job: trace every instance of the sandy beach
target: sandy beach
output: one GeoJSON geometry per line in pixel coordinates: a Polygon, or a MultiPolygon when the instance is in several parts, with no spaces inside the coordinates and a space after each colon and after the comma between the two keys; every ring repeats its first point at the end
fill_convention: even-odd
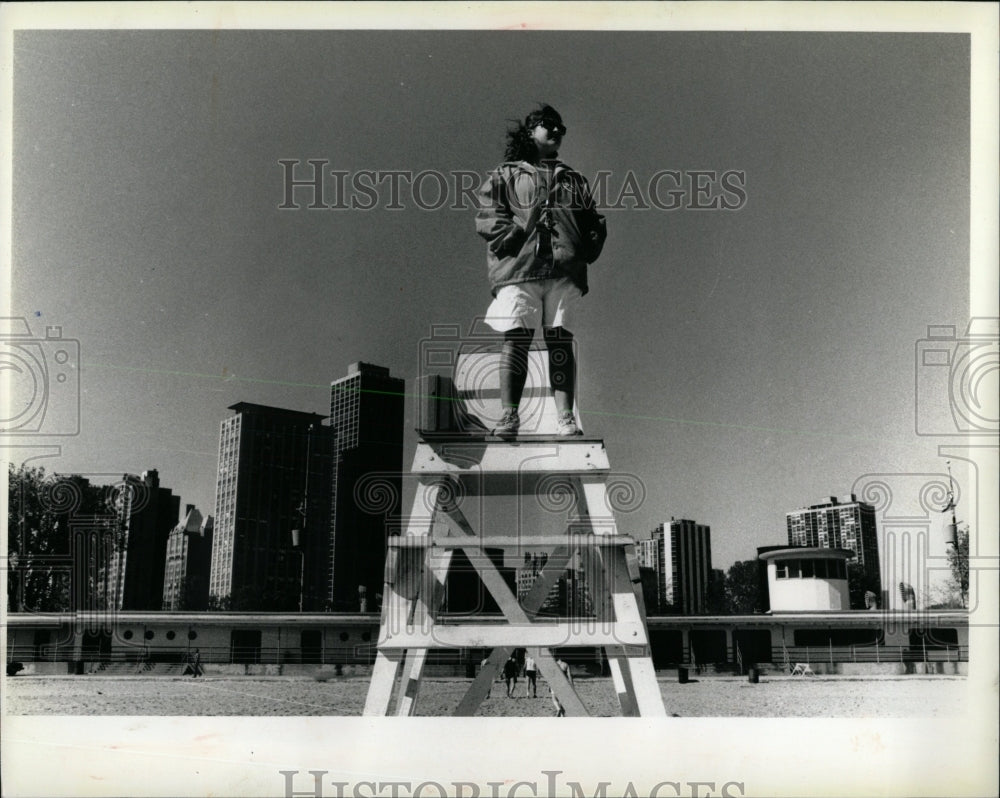
{"type": "MultiPolygon", "coordinates": [[[[179,677],[21,676],[7,679],[6,714],[23,715],[278,716],[360,716],[368,687],[367,678],[333,678],[327,681],[292,677],[208,677],[202,678],[179,677]]],[[[686,717],[829,717],[855,718],[892,717],[908,718],[961,716],[969,709],[966,678],[942,676],[872,677],[762,677],[757,685],[744,678],[712,676],[680,684],[673,678],[658,681],[668,713],[686,717]]],[[[537,698],[526,698],[524,683],[519,681],[515,698],[506,698],[503,684],[494,684],[491,697],[478,709],[478,716],[551,717],[554,711],[547,687],[540,681],[537,698]]],[[[470,682],[459,678],[424,679],[418,704],[418,715],[449,716],[470,682]]],[[[610,678],[576,679],[576,689],[593,716],[615,716],[619,713],[610,678]]]]}

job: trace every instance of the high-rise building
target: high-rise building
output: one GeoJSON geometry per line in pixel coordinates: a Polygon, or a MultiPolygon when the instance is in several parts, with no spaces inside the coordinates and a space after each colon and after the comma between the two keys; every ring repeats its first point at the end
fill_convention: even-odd
{"type": "Polygon", "coordinates": [[[664,536],[664,560],[670,575],[667,588],[667,602],[682,614],[696,614],[706,612],[706,600],[711,579],[711,550],[710,527],[687,519],[672,519],[670,523],[670,534],[664,536]]]}
{"type": "Polygon", "coordinates": [[[661,613],[657,591],[657,573],[655,569],[645,566],[639,565],[639,574],[645,612],[649,615],[657,615],[661,613]]]}
{"type": "Polygon", "coordinates": [[[221,423],[216,504],[209,589],[212,606],[239,610],[284,611],[303,609],[322,610],[326,605],[329,538],[329,510],[334,430],[322,424],[323,415],[242,402],[228,408],[235,413],[221,423]],[[294,545],[293,530],[299,530],[299,546],[294,545]]]}
{"type": "Polygon", "coordinates": [[[669,523],[661,524],[653,531],[650,543],[645,543],[638,549],[639,565],[655,569],[657,574],[657,598],[661,610],[684,614],[697,614],[706,612],[706,603],[712,573],[710,527],[687,519],[672,519],[669,523]]]}
{"type": "MultiPolygon", "coordinates": [[[[525,552],[523,562],[516,570],[515,575],[518,601],[522,602],[533,586],[539,574],[547,563],[548,556],[546,552],[533,553],[525,552]]],[[[560,585],[558,579],[550,589],[548,594],[538,609],[540,614],[560,615],[560,585]]]]}
{"type": "Polygon", "coordinates": [[[652,586],[643,588],[646,595],[646,612],[651,613],[663,612],[665,592],[664,550],[662,533],[657,536],[654,530],[654,537],[635,541],[637,560],[641,569],[653,575],[646,578],[652,580],[652,586]]]}
{"type": "Polygon", "coordinates": [[[174,611],[207,609],[208,603],[212,540],[214,523],[211,515],[205,520],[200,511],[189,503],[183,520],[174,527],[167,538],[162,609],[174,611]]]}
{"type": "Polygon", "coordinates": [[[653,530],[651,538],[637,541],[636,546],[637,559],[640,566],[652,570],[655,575],[656,612],[661,612],[666,610],[666,574],[664,560],[664,546],[663,542],[664,534],[662,524],[653,530]]]}
{"type": "Polygon", "coordinates": [[[392,377],[388,368],[357,362],[349,366],[348,374],[331,385],[330,425],[336,430],[334,470],[332,483],[328,564],[328,606],[335,610],[347,611],[360,609],[362,596],[366,596],[368,609],[375,609],[374,595],[382,590],[387,534],[399,518],[403,467],[404,380],[392,377]],[[366,486],[374,487],[376,483],[382,483],[378,490],[366,490],[366,486]]]}
{"type": "Polygon", "coordinates": [[[635,541],[635,549],[638,562],[641,567],[651,568],[655,569],[658,555],[658,548],[656,544],[656,540],[650,538],[635,541]]]}
{"type": "MultiPolygon", "coordinates": [[[[564,617],[586,617],[592,613],[585,578],[578,558],[574,558],[570,565],[556,580],[538,611],[540,614],[564,617]]],[[[525,552],[523,561],[515,573],[518,601],[522,602],[530,591],[547,562],[548,556],[545,552],[537,553],[525,552]]]]}
{"type": "Polygon", "coordinates": [[[167,539],[178,518],[180,497],[173,495],[172,490],[160,486],[158,471],[151,468],[140,475],[124,474],[114,507],[118,526],[110,558],[100,577],[100,590],[106,598],[109,607],[118,610],[160,610],[162,603],[167,539]]]}
{"type": "Polygon", "coordinates": [[[832,496],[825,502],[787,513],[786,520],[789,546],[801,546],[850,549],[854,555],[853,561],[861,568],[864,575],[864,584],[856,589],[860,596],[852,596],[852,606],[864,607],[863,592],[871,589],[877,597],[882,594],[875,510],[874,506],[857,500],[855,493],[841,500],[832,496]]]}

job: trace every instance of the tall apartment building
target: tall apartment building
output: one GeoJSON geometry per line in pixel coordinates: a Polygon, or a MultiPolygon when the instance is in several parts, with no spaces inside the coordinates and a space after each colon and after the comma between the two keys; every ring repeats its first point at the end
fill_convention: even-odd
{"type": "Polygon", "coordinates": [[[198,509],[189,503],[183,520],[174,527],[167,538],[162,609],[172,611],[206,610],[208,605],[212,542],[214,522],[211,515],[206,520],[198,509]]]}
{"type": "Polygon", "coordinates": [[[652,574],[652,587],[644,586],[644,595],[647,604],[646,609],[647,613],[661,613],[664,609],[663,600],[665,593],[665,578],[661,579],[661,576],[665,576],[663,554],[664,556],[663,538],[662,534],[653,538],[637,540],[635,544],[638,563],[641,570],[652,574]]]}
{"type": "Polygon", "coordinates": [[[653,532],[650,541],[638,541],[637,552],[640,566],[655,569],[657,577],[657,598],[660,610],[683,614],[697,614],[706,612],[706,603],[712,573],[710,527],[687,519],[673,519],[668,523],[660,524],[653,532]]]}
{"type": "Polygon", "coordinates": [[[329,509],[335,432],[317,414],[242,402],[228,408],[235,413],[221,423],[217,488],[209,589],[212,605],[240,610],[287,611],[298,609],[319,610],[326,608],[329,537],[329,509]],[[301,530],[300,547],[293,547],[293,530],[301,530]]]}
{"type": "Polygon", "coordinates": [[[382,591],[387,535],[399,518],[403,467],[404,380],[392,377],[388,368],[357,362],[350,365],[346,376],[331,383],[330,425],[336,430],[333,479],[331,485],[327,587],[329,607],[341,611],[359,610],[364,595],[369,610],[375,610],[375,594],[382,591]],[[386,490],[365,491],[371,479],[384,484],[386,490]]]}
{"type": "MultiPolygon", "coordinates": [[[[852,494],[841,501],[836,497],[829,497],[829,501],[787,513],[786,520],[789,546],[806,546],[850,549],[854,554],[854,561],[862,568],[865,578],[864,589],[873,591],[878,597],[882,595],[877,531],[874,506],[857,500],[856,495],[852,494]]],[[[852,595],[852,605],[859,605],[859,598],[852,595]]],[[[859,608],[864,606],[862,599],[859,608]]]]}
{"type": "Polygon", "coordinates": [[[110,557],[99,578],[99,590],[106,598],[109,608],[120,610],[161,610],[165,568],[167,539],[178,518],[180,497],[173,495],[172,490],[160,486],[158,471],[151,468],[140,475],[128,474],[124,475],[114,508],[118,527],[116,537],[110,557]]]}
{"type": "MultiPolygon", "coordinates": [[[[590,615],[592,610],[585,577],[578,560],[574,560],[569,568],[563,572],[552,586],[539,610],[539,614],[565,617],[585,617],[590,615]]],[[[525,552],[523,561],[515,573],[518,601],[522,602],[530,591],[547,562],[548,556],[545,552],[537,553],[525,552]]]]}

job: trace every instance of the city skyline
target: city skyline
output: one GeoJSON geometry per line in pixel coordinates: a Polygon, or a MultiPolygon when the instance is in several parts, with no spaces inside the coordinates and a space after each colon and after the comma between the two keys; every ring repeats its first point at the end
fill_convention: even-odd
{"type": "MultiPolygon", "coordinates": [[[[16,108],[12,315],[27,317],[37,337],[51,324],[80,343],[80,435],[43,440],[62,447],[57,457],[33,460],[53,472],[158,471],[187,503],[214,508],[215,436],[224,408],[238,400],[323,413],[332,379],[354,360],[379,363],[406,380],[404,472],[414,447],[420,343],[441,323],[468,330],[489,304],[482,242],[474,235],[473,208],[308,210],[308,189],[295,188],[300,210],[284,209],[287,159],[306,180],[311,158],[354,176],[365,169],[484,173],[500,160],[504,126],[542,100],[557,106],[570,129],[560,156],[600,186],[613,207],[632,175],[646,204],[653,175],[677,169],[694,205],[691,172],[744,173],[745,204],[736,210],[608,208],[609,243],[592,273],[579,324],[581,416],[586,433],[605,438],[613,470],[641,479],[644,500],[618,521],[621,531],[642,538],[668,516],[698,518],[716,531],[713,548],[720,565],[746,559],[784,535],[784,513],[826,495],[850,493],[867,475],[945,475],[935,438],[915,434],[914,417],[934,430],[954,429],[945,388],[936,401],[916,408],[915,351],[930,325],[954,325],[960,339],[969,313],[969,135],[968,38],[947,34],[619,32],[621,93],[600,91],[607,68],[591,54],[608,33],[539,31],[508,39],[491,32],[37,32],[20,34],[14,93],[34,100],[16,108]],[[463,68],[469,57],[509,58],[517,80],[487,97],[463,68]],[[52,196],[48,176],[59,163],[74,163],[74,177],[52,196]],[[554,46],[569,59],[557,76],[545,70],[543,53],[554,46]],[[667,76],[653,92],[648,76],[667,76]]],[[[944,550],[940,519],[928,515],[929,529],[944,550]]],[[[958,466],[955,480],[969,493],[970,474],[958,466]]]]}

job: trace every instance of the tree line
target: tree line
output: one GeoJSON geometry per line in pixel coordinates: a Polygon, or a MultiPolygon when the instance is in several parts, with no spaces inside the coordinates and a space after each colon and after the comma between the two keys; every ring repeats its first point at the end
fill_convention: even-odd
{"type": "Polygon", "coordinates": [[[8,463],[8,551],[7,608],[13,612],[51,612],[90,609],[97,598],[100,569],[106,566],[106,556],[121,543],[123,528],[114,510],[113,491],[105,486],[96,486],[80,475],[46,475],[44,468],[22,465],[17,467],[8,463]]]}

